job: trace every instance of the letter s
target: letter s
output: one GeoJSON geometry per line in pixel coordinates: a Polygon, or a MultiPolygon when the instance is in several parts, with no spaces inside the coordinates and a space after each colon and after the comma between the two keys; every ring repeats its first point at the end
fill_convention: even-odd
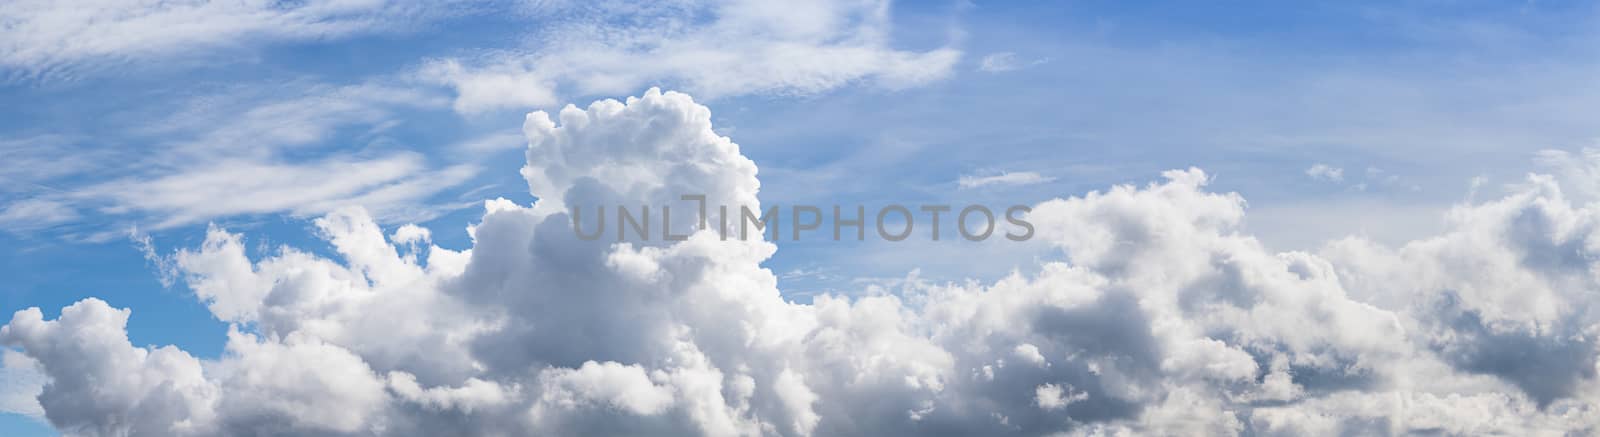
{"type": "Polygon", "coordinates": [[[1025,214],[1031,212],[1031,207],[1020,205],[1016,205],[1007,209],[1005,214],[1007,222],[1026,229],[1026,233],[1019,235],[1008,231],[1006,237],[1013,241],[1025,241],[1031,238],[1035,232],[1034,226],[1024,218],[1018,216],[1017,211],[1025,214]]]}

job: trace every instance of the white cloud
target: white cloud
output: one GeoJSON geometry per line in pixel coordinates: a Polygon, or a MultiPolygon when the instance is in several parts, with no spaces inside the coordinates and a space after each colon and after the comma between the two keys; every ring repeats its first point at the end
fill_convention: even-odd
{"type": "Polygon", "coordinates": [[[38,309],[18,311],[9,324],[0,328],[0,342],[24,349],[50,379],[38,399],[48,419],[63,433],[78,435],[120,435],[129,430],[151,433],[186,433],[196,431],[190,426],[198,421],[209,420],[217,392],[214,382],[205,378],[199,361],[175,347],[139,348],[128,343],[125,327],[130,311],[114,309],[101,300],[90,298],[64,308],[57,320],[45,320],[38,309]]]}
{"type": "Polygon", "coordinates": [[[576,369],[556,369],[543,373],[542,385],[546,388],[539,402],[565,409],[574,409],[587,406],[591,403],[618,408],[635,415],[654,415],[663,412],[675,402],[674,392],[671,387],[657,386],[643,368],[635,365],[625,366],[615,362],[597,363],[593,361],[588,361],[576,369]]]}
{"type": "Polygon", "coordinates": [[[541,46],[487,54],[479,59],[438,59],[419,71],[421,76],[456,89],[455,109],[467,113],[499,109],[521,109],[550,106],[566,95],[622,94],[646,85],[671,84],[705,98],[754,93],[813,94],[861,81],[892,89],[921,85],[946,77],[962,53],[948,47],[919,52],[891,48],[889,2],[880,0],[835,0],[798,3],[762,0],[741,0],[729,2],[674,2],[643,5],[606,2],[585,5],[563,4],[539,12],[566,18],[536,38],[541,46]]]}
{"type": "Polygon", "coordinates": [[[1447,231],[1392,247],[1357,238],[1336,240],[1317,252],[1272,252],[1244,231],[1244,197],[1207,191],[1208,175],[1197,169],[1168,171],[1161,181],[1040,202],[1029,215],[1042,241],[1060,249],[1060,257],[992,282],[930,283],[913,276],[854,298],[823,294],[807,305],[785,300],[773,273],[761,266],[777,249],[767,242],[723,241],[707,231],[680,242],[585,242],[573,235],[567,210],[591,204],[662,204],[687,191],[704,192],[717,203],[757,202],[756,168],[730,139],[714,134],[708,111],[682,94],[651,91],[640,97],[529,115],[524,130],[530,144],[523,173],[538,201],[527,208],[502,199],[488,202],[469,249],[421,248],[413,231],[389,236],[361,209],[339,209],[314,222],[335,253],[329,258],[286,246],[251,260],[240,236],[214,227],[200,247],[174,256],[185,280],[216,317],[234,325],[223,357],[200,361],[176,348],[134,348],[124,333],[129,312],[89,298],[48,321],[38,309],[20,310],[0,332],[0,343],[21,349],[51,380],[39,400],[51,423],[71,434],[618,435],[855,435],[1132,434],[1173,435],[1430,433],[1461,434],[1591,433],[1600,417],[1593,289],[1600,211],[1568,202],[1553,179],[1536,176],[1502,199],[1456,207],[1447,231]]]}
{"type": "Polygon", "coordinates": [[[1335,182],[1339,182],[1343,181],[1344,177],[1342,168],[1330,166],[1322,163],[1317,163],[1306,170],[1305,174],[1313,179],[1322,181],[1335,182]]]}
{"type": "Polygon", "coordinates": [[[76,211],[62,202],[46,199],[33,198],[17,201],[0,208],[0,228],[25,231],[44,227],[69,221],[76,219],[80,215],[76,211]]]}
{"type": "Polygon", "coordinates": [[[1001,52],[988,55],[982,58],[979,67],[979,71],[992,72],[1001,72],[1014,70],[1019,68],[1019,63],[1016,58],[1016,54],[1011,52],[1001,52]]]}
{"type": "MultiPolygon", "coordinates": [[[[119,162],[118,172],[106,171],[97,164],[41,165],[48,170],[35,172],[3,170],[0,176],[18,178],[27,197],[0,207],[0,229],[18,233],[66,223],[60,233],[85,227],[76,220],[91,213],[108,214],[111,221],[148,230],[157,230],[241,215],[285,213],[302,217],[323,214],[345,205],[362,205],[385,223],[424,220],[461,205],[430,203],[430,198],[475,176],[480,164],[469,161],[434,163],[419,153],[394,150],[383,143],[382,129],[391,125],[398,110],[445,109],[449,101],[440,93],[406,89],[375,82],[344,86],[294,82],[265,90],[242,88],[191,99],[172,114],[118,135],[133,138],[161,138],[152,146],[136,151],[116,146],[95,148],[99,152],[80,152],[83,140],[49,137],[0,144],[0,149],[14,148],[21,152],[21,164],[73,163],[82,159],[119,162]],[[356,153],[328,150],[341,146],[339,131],[365,127],[368,150],[356,153]]],[[[90,240],[122,237],[124,230],[90,234],[90,240]]]]}
{"type": "Polygon", "coordinates": [[[1047,366],[1049,361],[1041,354],[1038,347],[1031,344],[1024,343],[1017,346],[1013,349],[1013,355],[1027,363],[1039,366],[1047,366]]]}
{"type": "Polygon", "coordinates": [[[8,3],[0,15],[0,74],[9,71],[11,77],[72,76],[85,67],[103,67],[120,62],[183,55],[209,49],[251,44],[257,41],[312,40],[405,27],[450,12],[449,6],[426,11],[425,3],[377,1],[317,0],[290,3],[264,2],[121,0],[67,3],[44,0],[24,0],[8,3]]]}
{"type": "MultiPolygon", "coordinates": [[[[383,130],[398,124],[397,112],[450,106],[465,112],[509,106],[552,105],[560,94],[625,93],[663,79],[711,96],[753,93],[811,94],[862,81],[893,89],[923,84],[946,76],[961,54],[950,48],[915,51],[896,50],[889,43],[889,4],[882,1],[779,2],[744,1],[634,5],[623,2],[543,4],[526,12],[538,47],[426,62],[419,75],[453,89],[402,87],[381,79],[342,87],[295,81],[263,88],[236,86],[216,95],[198,97],[169,116],[108,138],[43,137],[0,141],[0,149],[19,164],[0,170],[8,183],[1,193],[0,229],[26,233],[55,225],[62,235],[104,241],[124,232],[88,230],[78,216],[109,212],[118,226],[155,230],[244,214],[323,214],[339,205],[360,204],[384,223],[426,219],[461,205],[430,202],[433,196],[473,176],[475,162],[429,163],[384,143],[383,130]],[[328,144],[353,128],[371,129],[357,144],[328,144]],[[336,146],[344,150],[367,147],[361,154],[328,150],[336,146]],[[115,172],[104,171],[105,162],[119,162],[115,172]]],[[[66,7],[54,2],[22,2],[0,11],[1,34],[0,74],[31,76],[70,75],[106,65],[208,52],[208,48],[246,46],[266,41],[322,39],[398,29],[479,8],[409,2],[317,1],[280,5],[208,2],[147,2],[138,0],[66,7]]],[[[477,136],[454,145],[465,156],[481,157],[489,150],[525,146],[523,136],[501,132],[477,136]]]]}
{"type": "Polygon", "coordinates": [[[1550,149],[1538,151],[1534,158],[1535,162],[1559,178],[1562,183],[1572,194],[1585,201],[1600,199],[1600,147],[1591,146],[1582,148],[1574,152],[1550,149]]]}
{"type": "Polygon", "coordinates": [[[189,171],[147,180],[137,178],[113,181],[84,188],[72,195],[80,199],[104,201],[104,211],[117,214],[139,213],[158,218],[149,228],[158,229],[200,222],[216,217],[282,212],[303,216],[324,214],[344,205],[365,205],[381,216],[391,218],[427,218],[427,210],[415,210],[418,201],[441,190],[458,184],[476,172],[474,167],[464,165],[438,170],[426,169],[422,156],[411,153],[398,153],[390,156],[367,159],[337,157],[319,161],[295,163],[271,163],[244,161],[223,161],[189,171]]]}
{"type": "Polygon", "coordinates": [[[437,410],[458,410],[470,414],[475,409],[499,407],[515,400],[520,388],[515,386],[507,388],[494,383],[474,378],[468,378],[461,387],[442,387],[422,388],[417,382],[415,376],[404,372],[389,372],[388,381],[390,388],[399,398],[437,410]]]}
{"type": "Polygon", "coordinates": [[[964,189],[976,188],[993,185],[1010,185],[1015,186],[1039,184],[1054,181],[1054,177],[1043,176],[1035,172],[1026,171],[1022,172],[1005,172],[998,175],[984,176],[961,176],[957,184],[964,189]]]}
{"type": "Polygon", "coordinates": [[[385,389],[385,381],[373,372],[365,361],[348,350],[310,335],[292,333],[280,339],[261,340],[247,334],[229,332],[227,357],[208,370],[219,380],[218,389],[223,394],[215,407],[225,434],[280,433],[296,429],[347,433],[380,431],[374,419],[389,402],[390,395],[385,389]]]}
{"type": "Polygon", "coordinates": [[[359,127],[378,132],[397,119],[396,113],[405,110],[442,108],[449,104],[443,93],[377,82],[338,86],[318,83],[293,82],[276,86],[241,87],[191,99],[173,114],[132,133],[176,138],[165,142],[156,162],[173,166],[204,159],[272,157],[286,151],[304,150],[322,144],[338,130],[359,127]]]}
{"type": "Polygon", "coordinates": [[[1022,61],[1015,52],[998,52],[984,56],[980,61],[978,67],[979,71],[990,73],[998,73],[1017,70],[1045,63],[1047,59],[1038,59],[1031,61],[1022,61]]]}
{"type": "Polygon", "coordinates": [[[48,378],[40,370],[36,361],[21,353],[10,349],[0,349],[0,387],[4,387],[0,392],[0,413],[20,414],[38,420],[44,420],[44,411],[37,398],[48,382],[48,378]]]}
{"type": "Polygon", "coordinates": [[[467,153],[482,154],[502,150],[514,150],[526,147],[527,139],[522,133],[514,130],[488,134],[467,140],[452,147],[467,153]]]}
{"type": "Polygon", "coordinates": [[[1087,394],[1081,392],[1073,393],[1070,386],[1064,388],[1060,385],[1046,383],[1038,386],[1035,391],[1035,401],[1039,407],[1045,410],[1060,410],[1065,408],[1070,404],[1088,399],[1087,394]]]}
{"type": "Polygon", "coordinates": [[[43,135],[18,139],[0,139],[0,154],[6,157],[7,166],[0,166],[0,186],[0,195],[15,192],[48,192],[57,190],[50,186],[60,177],[92,170],[101,166],[101,161],[112,160],[110,154],[103,152],[86,152],[75,150],[72,146],[74,138],[58,135],[43,135]]]}
{"type": "Polygon", "coordinates": [[[390,237],[390,240],[396,244],[407,245],[421,243],[428,243],[431,239],[431,233],[428,229],[412,224],[401,225],[390,237]]]}

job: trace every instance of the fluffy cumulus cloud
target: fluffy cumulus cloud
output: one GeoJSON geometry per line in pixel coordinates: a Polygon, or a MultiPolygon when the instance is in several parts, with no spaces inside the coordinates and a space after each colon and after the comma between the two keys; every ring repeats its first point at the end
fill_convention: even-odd
{"type": "Polygon", "coordinates": [[[0,332],[0,341],[21,353],[7,356],[6,368],[43,375],[48,383],[26,385],[46,419],[72,435],[1154,435],[1591,434],[1600,422],[1597,365],[1600,211],[1568,202],[1553,179],[1536,176],[1504,199],[1456,207],[1447,233],[1392,247],[1357,238],[1334,241],[1318,252],[1274,253],[1241,230],[1246,206],[1240,195],[1208,191],[1209,176],[1198,169],[1168,171],[1160,181],[1051,200],[1036,205],[1029,218],[1062,256],[991,283],[930,283],[914,279],[854,298],[822,294],[806,305],[784,299],[775,275],[760,266],[777,248],[761,241],[724,241],[707,229],[680,241],[582,241],[573,234],[571,210],[599,204],[669,204],[681,193],[704,193],[712,204],[757,204],[756,167],[730,139],[713,133],[709,110],[682,94],[652,90],[639,97],[528,115],[525,176],[537,203],[490,200],[466,250],[433,247],[426,232],[404,227],[387,234],[362,209],[340,209],[314,222],[336,253],[327,257],[287,246],[252,260],[241,235],[213,227],[199,247],[179,251],[170,259],[190,288],[231,329],[223,355],[202,360],[174,347],[138,347],[129,343],[124,325],[137,312],[88,298],[49,320],[37,309],[18,311],[0,332]]]}
{"type": "Polygon", "coordinates": [[[658,2],[638,5],[632,2],[542,3],[537,13],[552,21],[535,46],[489,53],[477,57],[436,59],[421,70],[420,77],[455,88],[458,93],[454,108],[465,113],[497,109],[541,107],[556,104],[562,95],[612,95],[631,92],[642,86],[665,82],[689,90],[704,98],[749,93],[810,94],[860,81],[891,89],[916,86],[946,77],[963,54],[951,46],[917,51],[891,47],[890,2],[885,0],[834,0],[799,2],[760,0],[710,2],[658,2]]]}
{"type": "Polygon", "coordinates": [[[39,370],[35,361],[20,352],[7,349],[0,351],[0,385],[7,388],[0,391],[0,412],[19,414],[36,418],[43,418],[43,410],[36,398],[48,380],[39,370]]]}

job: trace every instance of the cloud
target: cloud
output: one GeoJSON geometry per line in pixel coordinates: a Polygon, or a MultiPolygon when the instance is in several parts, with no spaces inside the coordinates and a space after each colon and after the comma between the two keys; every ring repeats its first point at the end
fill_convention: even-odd
{"type": "Polygon", "coordinates": [[[33,198],[17,201],[0,208],[0,228],[23,231],[32,230],[70,221],[80,216],[76,211],[61,202],[44,199],[33,198]]]}
{"type": "Polygon", "coordinates": [[[1591,146],[1572,151],[1551,149],[1541,150],[1535,153],[1534,161],[1560,180],[1565,187],[1580,200],[1589,200],[1600,199],[1600,147],[1591,146]]]}
{"type": "Polygon", "coordinates": [[[148,0],[110,1],[71,5],[45,0],[25,0],[10,3],[0,15],[0,77],[71,77],[86,68],[101,68],[120,63],[175,56],[265,41],[304,41],[403,28],[449,13],[450,8],[425,8],[426,4],[409,2],[318,0],[292,3],[203,1],[173,2],[148,0]]]}
{"type": "Polygon", "coordinates": [[[706,98],[746,94],[814,94],[861,81],[889,89],[907,88],[939,80],[949,75],[962,52],[949,46],[920,52],[891,48],[888,1],[829,0],[799,4],[759,0],[742,0],[730,2],[678,2],[647,5],[626,5],[607,2],[592,4],[560,4],[539,11],[558,18],[539,39],[540,46],[491,53],[472,59],[446,58],[434,60],[419,71],[421,77],[456,89],[455,110],[465,113],[552,106],[564,96],[627,93],[645,85],[670,84],[706,98]]]}
{"type": "Polygon", "coordinates": [[[89,199],[104,199],[110,203],[106,211],[120,214],[139,213],[164,218],[150,225],[151,230],[199,222],[215,217],[281,212],[304,216],[327,213],[343,205],[355,204],[368,205],[374,212],[386,217],[403,217],[408,214],[427,215],[414,209],[415,201],[459,183],[476,172],[472,166],[459,166],[438,170],[428,170],[421,155],[402,152],[390,156],[368,159],[337,157],[319,161],[294,163],[267,163],[244,161],[217,162],[208,167],[148,180],[118,180],[85,188],[74,196],[89,199]]]}
{"type": "Polygon", "coordinates": [[[1082,401],[1087,399],[1087,394],[1081,393],[1069,394],[1071,387],[1064,388],[1058,385],[1046,383],[1037,387],[1035,393],[1036,402],[1040,408],[1047,410],[1060,410],[1065,408],[1072,403],[1082,401]]]}
{"type": "Polygon", "coordinates": [[[159,163],[174,166],[198,160],[247,157],[258,158],[273,157],[288,151],[302,151],[322,144],[342,128],[363,127],[375,134],[380,133],[398,118],[401,111],[444,108],[449,102],[442,92],[406,87],[380,78],[365,82],[343,85],[296,81],[274,86],[233,88],[211,95],[196,97],[182,103],[176,112],[130,133],[163,137],[164,153],[155,160],[159,163]]]}
{"type": "Polygon", "coordinates": [[[79,212],[66,200],[55,197],[64,191],[60,188],[67,177],[97,170],[102,160],[112,160],[112,153],[78,152],[72,149],[73,138],[56,135],[42,135],[18,139],[0,139],[0,154],[6,157],[8,164],[0,168],[0,229],[16,232],[30,232],[69,222],[79,217],[79,212]]]}
{"type": "Polygon", "coordinates": [[[99,232],[87,238],[103,240],[122,236],[129,225],[152,231],[242,215],[284,213],[303,217],[324,214],[344,205],[361,205],[385,223],[424,220],[460,205],[429,202],[430,198],[475,176],[480,165],[473,161],[436,162],[417,152],[400,150],[387,144],[383,130],[393,126],[396,113],[407,110],[444,109],[449,103],[440,93],[402,88],[379,82],[340,86],[293,81],[266,91],[246,87],[191,99],[172,113],[103,140],[44,137],[1,143],[0,148],[16,148],[24,164],[44,164],[41,171],[2,171],[0,175],[24,182],[13,196],[18,200],[0,206],[0,229],[21,233],[57,226],[60,233],[83,229],[82,219],[93,213],[106,214],[124,230],[99,232]],[[365,151],[351,152],[330,150],[345,145],[342,133],[365,128],[365,151]],[[105,172],[101,160],[120,162],[119,172],[105,172]],[[86,151],[83,142],[102,141],[113,145],[86,151]],[[142,140],[154,143],[135,148],[142,140]]]}
{"type": "Polygon", "coordinates": [[[1043,176],[1035,172],[1027,171],[1023,172],[1005,172],[998,175],[986,176],[961,176],[957,184],[963,189],[976,188],[993,185],[1010,185],[1015,186],[1039,184],[1054,181],[1054,177],[1043,176]]]}
{"type": "Polygon", "coordinates": [[[0,386],[7,387],[0,391],[0,412],[18,414],[39,420],[44,420],[44,411],[37,398],[49,380],[39,368],[36,361],[21,353],[10,349],[0,349],[0,386]]]}
{"type": "Polygon", "coordinates": [[[1045,63],[1047,59],[1039,59],[1031,61],[1023,61],[1019,59],[1016,53],[1010,52],[998,52],[984,56],[980,61],[978,67],[979,71],[990,73],[998,73],[1016,70],[1045,63]]]}
{"type": "Polygon", "coordinates": [[[527,139],[518,131],[509,131],[486,134],[454,145],[452,147],[468,153],[481,154],[502,150],[515,150],[525,147],[527,139]]]}
{"type": "Polygon", "coordinates": [[[1208,191],[1209,175],[1198,169],[1173,170],[1143,186],[1127,185],[1038,203],[1028,217],[1059,256],[992,282],[931,283],[914,276],[854,297],[820,294],[809,305],[785,300],[777,276],[761,266],[778,248],[763,241],[723,241],[710,229],[682,241],[582,241],[572,233],[569,210],[595,204],[664,204],[684,192],[705,193],[713,204],[758,203],[756,169],[731,139],[715,134],[708,110],[684,94],[651,90],[638,97],[529,115],[523,128],[530,147],[522,173],[537,201],[529,207],[492,199],[461,252],[431,245],[409,230],[389,236],[362,208],[337,209],[314,222],[332,255],[283,246],[255,260],[246,255],[243,236],[213,227],[201,245],[173,256],[184,280],[216,317],[232,325],[223,356],[203,361],[173,347],[141,348],[129,345],[124,328],[130,312],[87,298],[46,321],[38,308],[18,311],[0,332],[0,343],[19,349],[51,380],[38,399],[52,425],[74,435],[510,435],[1019,435],[1458,434],[1593,433],[1600,422],[1593,299],[1598,211],[1568,201],[1553,178],[1536,176],[1502,199],[1455,207],[1448,231],[1392,247],[1354,237],[1331,242],[1318,252],[1272,252],[1243,230],[1246,203],[1241,195],[1208,191]]]}
{"type": "Polygon", "coordinates": [[[130,430],[142,433],[182,433],[195,431],[189,424],[208,417],[217,392],[214,382],[205,378],[200,361],[175,347],[139,348],[128,343],[125,327],[130,311],[116,309],[97,299],[89,298],[64,308],[57,320],[46,320],[37,308],[17,312],[9,324],[0,328],[0,342],[24,349],[51,380],[37,398],[49,421],[64,433],[79,435],[116,435],[130,430]]]}
{"type": "Polygon", "coordinates": [[[431,240],[431,231],[414,224],[406,224],[398,228],[394,233],[389,236],[390,240],[397,244],[409,244],[426,243],[431,240]]]}
{"type": "MultiPolygon", "coordinates": [[[[433,202],[434,196],[471,178],[490,150],[525,146],[517,132],[490,132],[453,144],[468,159],[439,163],[400,150],[428,146],[397,143],[383,132],[399,124],[401,112],[449,108],[469,112],[501,107],[550,106],[562,95],[629,92],[663,79],[712,97],[753,93],[812,94],[859,82],[896,90],[946,77],[961,53],[949,47],[912,52],[891,48],[888,2],[821,2],[798,6],[779,2],[745,1],[638,5],[615,2],[586,4],[559,2],[509,12],[536,25],[527,39],[539,45],[485,54],[427,61],[419,71],[341,86],[294,80],[268,87],[227,86],[223,92],[199,96],[151,121],[91,138],[49,136],[0,140],[0,150],[20,164],[0,170],[8,188],[0,191],[0,229],[19,234],[46,229],[73,238],[103,241],[125,233],[92,229],[107,219],[122,229],[135,226],[152,231],[239,215],[284,213],[299,216],[327,213],[337,205],[360,204],[383,223],[424,220],[462,204],[433,202]],[[327,184],[312,183],[314,175],[331,175],[327,184]],[[446,87],[413,87],[419,79],[446,87]]],[[[0,43],[0,77],[68,77],[113,65],[176,57],[275,41],[319,40],[398,30],[483,8],[518,8],[511,4],[465,7],[430,3],[313,1],[281,5],[132,1],[66,9],[52,2],[23,2],[0,11],[0,35],[15,34],[0,43]]]]}
{"type": "Polygon", "coordinates": [[[100,166],[98,160],[108,158],[105,153],[77,153],[71,149],[74,138],[58,135],[41,135],[32,137],[16,139],[0,139],[0,154],[6,155],[8,164],[0,169],[0,180],[7,182],[0,186],[0,195],[18,192],[39,191],[55,191],[50,185],[61,177],[92,170],[100,166]]]}
{"type": "Polygon", "coordinates": [[[1335,182],[1341,182],[1344,180],[1343,169],[1338,167],[1334,167],[1321,163],[1317,163],[1306,170],[1305,174],[1313,179],[1322,181],[1335,182]]]}

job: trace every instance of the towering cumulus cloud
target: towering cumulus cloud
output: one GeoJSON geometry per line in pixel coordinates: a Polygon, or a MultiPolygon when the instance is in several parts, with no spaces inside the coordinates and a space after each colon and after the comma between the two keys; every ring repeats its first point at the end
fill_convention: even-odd
{"type": "Polygon", "coordinates": [[[1600,389],[1595,378],[1600,316],[1600,209],[1573,206],[1550,179],[1537,176],[1505,199],[1456,207],[1447,233],[1391,248],[1355,237],[1330,243],[1319,253],[1274,253],[1240,230],[1246,205],[1239,195],[1207,192],[1208,175],[1197,169],[1169,171],[1161,181],[1043,202],[1027,217],[1062,255],[1028,275],[1015,274],[988,285],[911,282],[893,291],[851,298],[823,295],[807,305],[786,301],[773,274],[759,266],[776,248],[763,241],[723,241],[710,229],[681,240],[582,241],[573,233],[568,212],[585,205],[663,205],[686,193],[706,194],[709,204],[757,205],[756,166],[711,127],[709,110],[682,94],[649,90],[644,96],[528,115],[526,180],[538,201],[530,206],[490,200],[468,251],[432,247],[414,226],[388,236],[360,209],[341,210],[314,222],[337,253],[335,260],[286,246],[261,260],[248,258],[241,236],[213,227],[201,246],[172,256],[189,287],[230,327],[226,351],[216,360],[198,359],[175,347],[145,348],[130,344],[123,325],[138,313],[91,298],[67,307],[52,321],[35,308],[17,312],[0,332],[0,341],[26,355],[6,360],[39,369],[50,379],[36,399],[50,422],[68,434],[91,436],[242,435],[1067,435],[1587,434],[1600,432],[1600,389]]]}

